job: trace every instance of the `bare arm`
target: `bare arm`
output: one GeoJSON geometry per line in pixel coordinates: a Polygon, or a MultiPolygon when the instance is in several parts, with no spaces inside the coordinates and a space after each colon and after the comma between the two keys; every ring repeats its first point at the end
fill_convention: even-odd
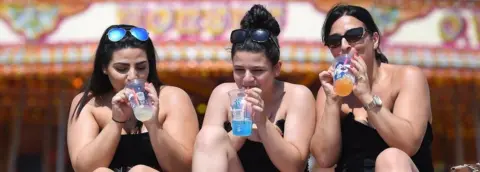
{"type": "MultiPolygon", "coordinates": [[[[227,83],[218,86],[214,89],[210,97],[204,118],[203,125],[212,125],[224,128],[224,122],[228,121],[228,114],[229,114],[228,110],[230,99],[229,101],[228,92],[233,88],[227,83]]],[[[231,130],[228,134],[232,144],[234,148],[238,151],[242,146],[247,137],[240,137],[233,135],[231,130]]]]}
{"type": "MultiPolygon", "coordinates": [[[[428,83],[422,71],[416,67],[407,67],[400,76],[402,80],[401,88],[397,98],[395,101],[393,114],[385,107],[369,110],[368,113],[368,118],[379,134],[389,146],[397,148],[412,156],[417,152],[423,140],[427,125],[431,116],[430,97],[428,83]]],[[[373,100],[372,95],[366,95],[361,98],[362,103],[367,104],[373,100]]]]}
{"type": "Polygon", "coordinates": [[[327,98],[324,91],[321,86],[317,94],[317,105],[316,109],[317,115],[317,119],[315,131],[315,134],[313,135],[310,149],[312,153],[320,167],[329,168],[334,166],[338,160],[340,153],[342,144],[341,140],[340,113],[341,113],[340,108],[341,101],[327,98]]]}
{"type": "Polygon", "coordinates": [[[83,94],[78,94],[72,102],[70,110],[68,127],[67,142],[71,161],[75,171],[84,172],[90,172],[100,167],[108,167],[111,162],[120,139],[121,131],[123,124],[117,123],[112,120],[104,127],[99,134],[100,129],[91,112],[91,106],[87,104],[81,111],[78,118],[75,117],[75,108],[83,94]]]}
{"type": "Polygon", "coordinates": [[[169,171],[191,171],[191,167],[194,142],[199,129],[197,115],[190,99],[186,92],[176,87],[165,87],[160,94],[160,104],[165,104],[161,107],[167,108],[167,115],[162,127],[155,126],[150,124],[148,129],[151,141],[157,159],[164,170],[169,171]]]}
{"type": "Polygon", "coordinates": [[[314,131],[315,119],[315,100],[310,90],[303,86],[298,86],[295,90],[294,96],[288,108],[285,123],[285,130],[284,137],[281,136],[273,123],[268,120],[265,125],[257,124],[259,135],[265,148],[267,153],[275,166],[281,171],[302,171],[305,167],[306,159],[308,158],[310,141],[314,131]]]}

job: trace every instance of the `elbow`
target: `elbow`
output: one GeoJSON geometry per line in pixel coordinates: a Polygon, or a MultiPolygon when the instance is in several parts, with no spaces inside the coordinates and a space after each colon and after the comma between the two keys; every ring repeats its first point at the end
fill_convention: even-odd
{"type": "Polygon", "coordinates": [[[98,169],[106,168],[109,166],[107,165],[92,164],[92,162],[88,162],[84,160],[79,157],[78,157],[75,162],[73,160],[72,163],[72,168],[73,168],[75,172],[89,172],[94,171],[98,169]]]}
{"type": "Polygon", "coordinates": [[[318,166],[322,168],[332,168],[336,163],[334,160],[333,162],[331,158],[327,158],[324,156],[320,156],[315,158],[317,165],[318,166]]]}
{"type": "Polygon", "coordinates": [[[399,149],[406,153],[409,157],[411,157],[415,155],[418,151],[420,146],[416,146],[412,144],[413,145],[407,145],[402,148],[397,148],[399,149]]]}
{"type": "Polygon", "coordinates": [[[418,151],[420,148],[421,144],[423,140],[417,140],[415,141],[408,141],[404,142],[401,144],[397,146],[392,146],[390,147],[396,148],[404,152],[410,157],[414,156],[418,151]]]}
{"type": "Polygon", "coordinates": [[[310,149],[310,150],[315,160],[317,166],[321,167],[322,168],[330,168],[334,166],[336,164],[337,156],[335,155],[333,156],[325,154],[327,153],[323,153],[320,151],[316,150],[313,148],[310,149]]]}
{"type": "Polygon", "coordinates": [[[183,160],[182,163],[184,166],[184,167],[188,168],[186,167],[190,167],[192,166],[193,156],[193,152],[191,153],[187,153],[189,154],[185,155],[183,160]]]}
{"type": "Polygon", "coordinates": [[[72,166],[75,172],[82,172],[93,171],[97,169],[95,168],[89,168],[88,165],[86,165],[82,163],[73,163],[72,166]]]}

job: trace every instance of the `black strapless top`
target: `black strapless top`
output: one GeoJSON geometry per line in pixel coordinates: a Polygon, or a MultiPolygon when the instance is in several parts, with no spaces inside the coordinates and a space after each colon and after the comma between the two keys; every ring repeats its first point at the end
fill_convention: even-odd
{"type": "Polygon", "coordinates": [[[139,133],[141,134],[123,135],[121,136],[120,141],[117,147],[116,151],[109,167],[111,169],[116,172],[120,172],[127,171],[131,168],[136,165],[145,165],[158,170],[161,171],[161,167],[159,165],[151,144],[149,134],[147,133],[139,133]]]}
{"type": "MultiPolygon", "coordinates": [[[[385,141],[381,137],[376,130],[357,121],[355,122],[353,113],[349,113],[347,117],[341,121],[341,127],[342,143],[341,156],[337,165],[336,172],[374,171],[375,167],[375,161],[377,157],[381,152],[389,147],[385,141]]],[[[420,172],[434,172],[432,161],[431,146],[433,139],[433,131],[429,122],[426,129],[426,132],[421,145],[417,153],[413,156],[411,158],[420,172]]]]}
{"type": "MultiPolygon", "coordinates": [[[[245,172],[279,172],[279,171],[270,159],[263,145],[263,143],[259,142],[252,141],[247,139],[241,148],[236,152],[242,164],[243,168],[245,172]]],[[[276,122],[276,124],[281,130],[284,134],[284,128],[285,120],[281,119],[276,122]]],[[[230,122],[225,122],[224,127],[228,133],[232,130],[230,122]]],[[[304,170],[307,171],[307,169],[304,170]]]]}

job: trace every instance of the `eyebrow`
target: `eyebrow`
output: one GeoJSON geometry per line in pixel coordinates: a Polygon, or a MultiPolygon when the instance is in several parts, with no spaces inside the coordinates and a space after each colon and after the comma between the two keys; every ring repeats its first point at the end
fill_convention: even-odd
{"type": "MultiPolygon", "coordinates": [[[[114,65],[118,64],[119,65],[128,65],[131,63],[123,62],[115,62],[114,65]]],[[[147,60],[144,61],[136,62],[135,65],[138,65],[147,63],[147,60]]]]}
{"type": "Polygon", "coordinates": [[[146,59],[145,61],[137,62],[136,65],[144,64],[148,62],[147,61],[146,59]]]}

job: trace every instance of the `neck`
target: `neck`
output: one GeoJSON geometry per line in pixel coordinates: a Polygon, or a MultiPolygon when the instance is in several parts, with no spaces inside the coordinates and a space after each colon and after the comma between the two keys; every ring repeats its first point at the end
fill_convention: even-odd
{"type": "Polygon", "coordinates": [[[262,90],[262,98],[264,101],[265,105],[270,104],[274,101],[276,100],[277,96],[276,94],[278,89],[278,85],[279,85],[277,80],[275,80],[270,89],[264,90],[262,90]]]}
{"type": "Polygon", "coordinates": [[[372,68],[368,73],[368,77],[370,78],[370,85],[371,87],[374,83],[378,82],[377,81],[380,77],[381,71],[380,73],[380,68],[381,62],[375,59],[374,61],[373,59],[373,63],[372,68]]]}

